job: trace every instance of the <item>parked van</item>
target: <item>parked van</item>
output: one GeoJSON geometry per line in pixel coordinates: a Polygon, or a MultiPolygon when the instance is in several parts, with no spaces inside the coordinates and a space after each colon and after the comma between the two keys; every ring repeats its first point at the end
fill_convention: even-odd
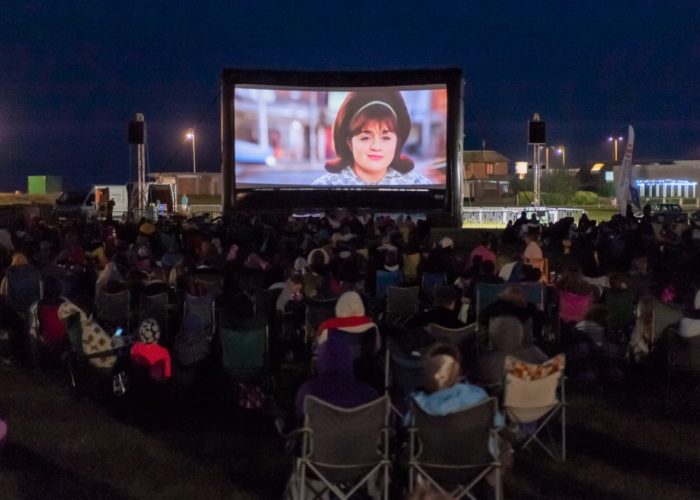
{"type": "Polygon", "coordinates": [[[118,220],[128,214],[128,197],[126,185],[94,185],[89,190],[77,191],[64,191],[56,201],[53,212],[55,218],[61,220],[76,217],[88,219],[103,218],[107,217],[110,201],[113,201],[112,217],[118,220]]]}

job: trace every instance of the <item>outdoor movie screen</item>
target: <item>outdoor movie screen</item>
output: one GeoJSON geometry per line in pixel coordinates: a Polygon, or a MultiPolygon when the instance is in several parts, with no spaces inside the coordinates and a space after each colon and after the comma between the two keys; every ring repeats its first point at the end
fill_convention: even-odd
{"type": "Polygon", "coordinates": [[[236,84],[234,94],[234,158],[237,189],[271,188],[356,189],[445,190],[446,178],[448,92],[445,84],[409,86],[358,87],[339,90],[335,88],[299,88],[236,84]]]}

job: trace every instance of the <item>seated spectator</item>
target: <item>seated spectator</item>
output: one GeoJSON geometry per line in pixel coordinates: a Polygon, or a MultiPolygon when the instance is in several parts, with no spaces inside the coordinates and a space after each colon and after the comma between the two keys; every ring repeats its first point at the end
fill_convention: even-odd
{"type": "Polygon", "coordinates": [[[432,323],[436,324],[445,328],[460,328],[466,325],[458,319],[458,311],[455,309],[458,302],[458,295],[454,286],[446,285],[435,287],[434,299],[433,306],[429,309],[415,314],[406,322],[406,327],[414,329],[423,328],[432,323]]]}
{"type": "Polygon", "coordinates": [[[520,282],[522,279],[522,269],[523,265],[521,256],[519,251],[517,251],[511,256],[511,261],[503,265],[497,275],[505,282],[520,282]]]}
{"type": "Polygon", "coordinates": [[[494,246],[492,237],[487,233],[482,233],[479,245],[473,249],[469,256],[467,267],[470,267],[476,255],[480,257],[482,262],[490,261],[496,264],[496,255],[493,250],[493,246],[494,246]]]}
{"type": "Polygon", "coordinates": [[[616,382],[624,379],[625,356],[626,352],[624,345],[611,341],[608,329],[608,309],[601,305],[594,305],[586,313],[583,320],[576,325],[567,352],[567,372],[572,382],[576,384],[587,385],[599,382],[616,382]]]}
{"type": "Polygon", "coordinates": [[[528,302],[523,290],[517,286],[512,286],[507,288],[499,295],[497,300],[483,309],[479,316],[479,322],[483,325],[488,326],[492,318],[507,316],[516,317],[524,326],[527,321],[531,321],[532,325],[532,333],[534,338],[540,339],[543,323],[546,318],[544,312],[538,309],[536,305],[528,302]]]}
{"type": "Polygon", "coordinates": [[[124,281],[123,276],[119,270],[115,260],[116,254],[115,250],[107,248],[104,253],[104,255],[106,262],[103,269],[99,272],[95,286],[95,295],[104,288],[107,283],[117,281],[115,282],[120,282],[124,281]]]}
{"type": "Polygon", "coordinates": [[[297,392],[295,399],[295,413],[299,423],[303,422],[304,410],[304,400],[307,395],[312,395],[331,404],[345,408],[350,408],[358,406],[373,400],[379,396],[375,389],[355,377],[352,356],[348,347],[342,340],[331,337],[319,347],[316,360],[317,376],[303,384],[297,392]]]}
{"type": "MultiPolygon", "coordinates": [[[[351,333],[361,333],[366,331],[371,328],[378,328],[371,318],[365,315],[365,307],[359,294],[355,292],[346,292],[340,296],[335,308],[336,317],[325,321],[319,326],[319,334],[317,338],[317,346],[321,345],[328,340],[328,332],[333,329],[340,330],[351,333]]],[[[378,352],[380,348],[381,339],[377,332],[374,350],[374,353],[378,352]]]]}
{"type": "MultiPolygon", "coordinates": [[[[458,349],[454,345],[441,343],[432,347],[425,355],[423,389],[415,393],[412,397],[422,410],[431,415],[447,415],[478,403],[488,398],[486,391],[480,387],[469,383],[466,379],[462,379],[461,357],[458,349]]],[[[499,414],[496,425],[503,425],[503,417],[499,414]]],[[[407,414],[406,423],[410,422],[410,418],[407,414]]]]}
{"type": "Polygon", "coordinates": [[[491,344],[491,350],[479,353],[477,376],[478,381],[486,385],[496,385],[502,382],[504,375],[505,357],[510,355],[529,363],[537,364],[547,360],[547,356],[540,349],[533,345],[523,346],[524,333],[522,324],[519,319],[514,316],[500,316],[494,318],[489,325],[489,336],[491,344]]]}
{"type": "Polygon", "coordinates": [[[653,339],[653,318],[654,298],[650,296],[642,298],[636,306],[636,320],[630,338],[628,348],[631,359],[635,362],[640,362],[644,360],[648,357],[653,339]]]}
{"type": "Polygon", "coordinates": [[[298,302],[303,300],[304,280],[302,275],[293,272],[285,282],[279,295],[276,302],[276,310],[282,313],[286,310],[287,304],[291,301],[298,302]]]}
{"type": "Polygon", "coordinates": [[[591,295],[595,300],[599,291],[598,288],[583,280],[583,275],[580,268],[575,265],[573,265],[566,268],[557,283],[557,289],[560,293],[562,291],[582,296],[591,295]]]}
{"type": "Polygon", "coordinates": [[[161,382],[171,377],[171,357],[169,351],[157,343],[160,337],[160,327],[154,319],[148,318],[143,320],[139,327],[138,334],[139,340],[132,346],[130,354],[131,359],[135,364],[145,367],[149,369],[150,379],[161,382]]]}
{"type": "Polygon", "coordinates": [[[523,262],[530,263],[530,260],[539,260],[543,258],[543,254],[538,242],[539,234],[539,230],[529,228],[524,234],[524,238],[526,247],[522,255],[523,262]]]}
{"type": "Polygon", "coordinates": [[[58,308],[67,300],[62,297],[63,289],[62,283],[58,278],[49,276],[44,281],[44,297],[29,307],[29,348],[34,362],[38,362],[38,357],[42,349],[51,352],[61,352],[66,345],[67,340],[65,326],[58,314],[58,308]]]}
{"type": "MultiPolygon", "coordinates": [[[[462,369],[460,353],[455,346],[447,344],[436,344],[425,354],[423,389],[413,395],[414,401],[422,410],[431,415],[440,416],[448,415],[459,411],[483,401],[489,397],[486,391],[479,386],[471,384],[465,379],[461,378],[462,369]]],[[[504,440],[500,438],[490,443],[491,451],[495,457],[500,457],[502,469],[501,473],[512,465],[512,451],[510,445],[504,440]]],[[[494,417],[494,426],[503,428],[505,421],[503,415],[499,412],[494,417]]],[[[411,415],[409,411],[404,418],[404,424],[409,425],[411,421],[411,415]]],[[[492,484],[493,476],[487,479],[492,484]]]]}
{"type": "Polygon", "coordinates": [[[495,262],[487,260],[481,262],[478,273],[474,275],[469,284],[468,291],[468,296],[473,303],[474,303],[476,286],[480,283],[491,284],[502,284],[504,280],[495,274],[495,262]]]}

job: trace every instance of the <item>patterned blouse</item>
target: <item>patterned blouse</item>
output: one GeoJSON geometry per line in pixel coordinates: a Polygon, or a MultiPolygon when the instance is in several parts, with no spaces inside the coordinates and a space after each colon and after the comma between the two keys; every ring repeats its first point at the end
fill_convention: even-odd
{"type": "Polygon", "coordinates": [[[327,173],[316,179],[312,183],[313,186],[366,186],[370,185],[383,186],[430,185],[432,182],[422,175],[411,172],[403,174],[392,168],[388,169],[386,174],[380,181],[373,183],[364,181],[358,177],[349,165],[337,173],[327,173]]]}

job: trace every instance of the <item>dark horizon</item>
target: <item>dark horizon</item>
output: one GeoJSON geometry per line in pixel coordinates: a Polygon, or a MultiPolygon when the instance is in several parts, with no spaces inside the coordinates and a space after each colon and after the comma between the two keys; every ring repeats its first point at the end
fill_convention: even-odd
{"type": "Polygon", "coordinates": [[[700,78],[700,7],[696,2],[624,1],[613,4],[596,0],[574,7],[557,2],[543,2],[537,10],[512,0],[497,6],[469,6],[455,0],[440,9],[426,9],[421,1],[405,1],[401,7],[361,0],[349,7],[305,2],[214,2],[206,7],[155,3],[137,8],[98,1],[87,6],[77,1],[44,8],[41,2],[9,1],[0,22],[0,111],[0,190],[26,189],[26,175],[62,175],[66,186],[99,182],[124,182],[134,177],[125,130],[136,112],[144,112],[148,125],[150,170],[190,171],[191,147],[183,138],[188,127],[197,129],[197,170],[219,170],[219,75],[224,68],[251,68],[281,70],[365,70],[461,68],[465,76],[464,149],[496,149],[514,161],[526,159],[528,118],[537,111],[547,123],[548,144],[566,146],[567,167],[613,159],[608,135],[625,135],[629,123],[636,128],[635,159],[700,159],[700,98],[695,87],[700,78]]]}

